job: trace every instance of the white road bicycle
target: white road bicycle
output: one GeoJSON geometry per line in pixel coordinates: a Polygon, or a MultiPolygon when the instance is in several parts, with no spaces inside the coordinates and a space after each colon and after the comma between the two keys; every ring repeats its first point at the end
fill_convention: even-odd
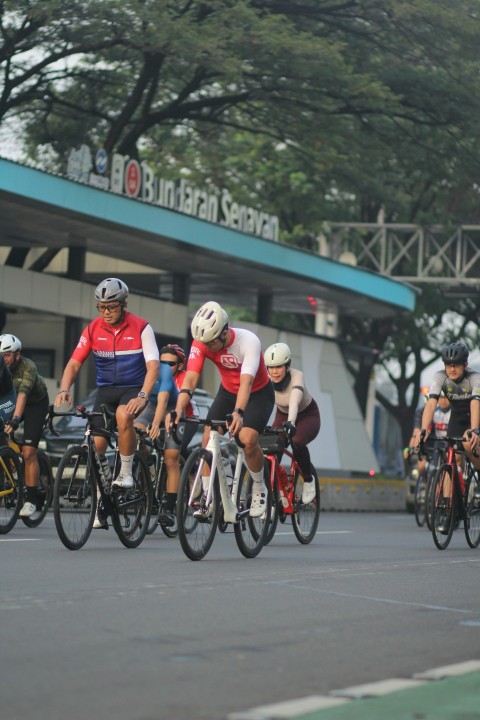
{"type": "MultiPolygon", "coordinates": [[[[272,499],[270,488],[268,492],[265,513],[260,517],[254,518],[249,515],[252,496],[253,481],[246,466],[243,448],[235,438],[238,448],[233,481],[227,478],[221,452],[219,428],[226,429],[227,422],[213,420],[203,424],[210,425],[210,436],[206,448],[199,448],[193,451],[188,458],[182,471],[177,500],[177,521],[178,535],[183,550],[190,560],[199,560],[205,557],[212,544],[219,524],[224,525],[232,524],[238,548],[246,558],[256,557],[262,549],[267,535],[270,519],[272,499]],[[193,516],[201,510],[202,517],[193,516]]],[[[270,487],[265,474],[265,486],[270,487]]]]}

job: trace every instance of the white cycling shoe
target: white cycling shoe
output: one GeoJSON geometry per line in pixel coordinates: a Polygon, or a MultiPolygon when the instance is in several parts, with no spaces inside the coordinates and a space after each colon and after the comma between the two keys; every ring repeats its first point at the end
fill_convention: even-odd
{"type": "Polygon", "coordinates": [[[307,504],[311,503],[315,498],[316,494],[315,481],[313,479],[309,482],[304,481],[303,485],[302,496],[302,503],[307,504]]]}
{"type": "Polygon", "coordinates": [[[252,499],[249,514],[249,516],[254,518],[261,517],[266,510],[267,496],[267,489],[264,484],[258,484],[254,483],[252,489],[252,499]]]}
{"type": "Polygon", "coordinates": [[[19,516],[20,517],[30,517],[36,513],[36,507],[33,503],[26,501],[20,511],[19,516]]]}
{"type": "Polygon", "coordinates": [[[132,476],[127,474],[119,474],[117,478],[112,482],[112,488],[125,489],[129,489],[133,488],[134,482],[132,476]]]}

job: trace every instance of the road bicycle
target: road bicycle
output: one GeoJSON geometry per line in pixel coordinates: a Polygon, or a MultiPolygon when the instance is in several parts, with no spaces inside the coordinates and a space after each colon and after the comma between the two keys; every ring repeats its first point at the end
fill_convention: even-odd
{"type": "MultiPolygon", "coordinates": [[[[426,523],[428,530],[432,531],[432,517],[434,501],[435,481],[439,467],[445,462],[446,444],[444,440],[440,438],[434,440],[433,448],[427,448],[422,435],[419,448],[421,455],[425,456],[427,461],[425,471],[423,488],[417,489],[415,498],[417,503],[417,494],[418,496],[419,508],[418,512],[421,519],[423,514],[423,521],[421,525],[417,519],[417,523],[421,526],[426,523]],[[423,496],[423,508],[420,504],[423,496]]],[[[417,510],[415,512],[417,518],[417,510]]]]}
{"type": "Polygon", "coordinates": [[[274,536],[278,522],[285,523],[290,516],[295,536],[301,544],[309,544],[315,536],[318,526],[320,515],[321,505],[319,480],[315,468],[311,464],[311,474],[314,478],[315,488],[315,496],[311,503],[306,504],[302,502],[302,496],[304,480],[301,470],[293,455],[294,445],[288,438],[284,430],[280,428],[267,428],[260,437],[259,444],[266,457],[269,481],[273,496],[272,511],[265,544],[270,543],[274,536]],[[282,455],[289,459],[289,467],[287,471],[281,464],[282,455]],[[287,449],[290,443],[291,449],[287,449]]]}
{"type": "MultiPolygon", "coordinates": [[[[268,529],[271,510],[271,493],[268,489],[265,512],[261,517],[254,518],[249,515],[252,496],[253,481],[246,467],[243,447],[235,437],[238,448],[235,467],[230,486],[220,448],[220,429],[227,430],[227,423],[231,421],[231,416],[227,416],[226,421],[210,420],[202,423],[210,428],[209,440],[206,448],[194,449],[187,459],[181,476],[177,501],[177,520],[178,534],[183,551],[190,560],[201,560],[208,552],[213,542],[219,524],[232,525],[237,545],[241,553],[247,558],[255,558],[263,547],[268,529]],[[197,511],[201,511],[202,517],[196,517],[197,511]]],[[[202,421],[188,420],[199,423],[202,421]]]]}
{"type": "Polygon", "coordinates": [[[477,472],[471,463],[463,447],[463,437],[446,437],[446,460],[439,468],[435,481],[432,511],[432,534],[434,542],[438,549],[443,550],[449,545],[455,527],[463,520],[465,536],[468,544],[471,548],[476,548],[480,543],[480,490],[477,472]],[[464,467],[463,472],[457,463],[457,455],[462,456],[464,467]]]}
{"type": "MultiPolygon", "coordinates": [[[[9,436],[3,432],[4,424],[0,419],[0,437],[3,444],[0,449],[3,460],[0,464],[0,534],[7,534],[15,525],[26,497],[26,488],[24,482],[24,469],[21,451],[22,443],[15,437],[13,433],[9,436]],[[12,452],[16,457],[16,462],[12,458],[12,452]]],[[[44,519],[52,502],[53,490],[53,475],[50,461],[47,455],[41,450],[37,450],[37,457],[40,471],[35,500],[36,510],[33,516],[21,518],[27,527],[37,527],[44,519]]]]}
{"type": "Polygon", "coordinates": [[[123,545],[128,548],[135,548],[143,541],[149,524],[152,499],[152,484],[146,460],[139,452],[135,450],[132,473],[134,481],[133,488],[125,490],[112,486],[112,479],[119,473],[120,461],[117,444],[117,436],[107,412],[90,412],[79,405],[74,411],[58,412],[51,407],[49,415],[50,429],[54,434],[53,417],[69,415],[86,419],[84,444],[69,446],[60,461],[54,483],[53,506],[56,529],[62,543],[70,550],[78,550],[87,542],[93,527],[97,503],[99,519],[107,521],[110,516],[115,531],[123,545]],[[104,416],[106,430],[95,427],[95,433],[104,436],[115,453],[114,470],[113,475],[107,460],[101,460],[94,441],[91,423],[94,417],[104,416]]]}
{"type": "MultiPolygon", "coordinates": [[[[175,538],[178,533],[176,522],[174,526],[169,526],[159,521],[161,513],[165,510],[167,487],[167,468],[164,455],[165,451],[165,441],[166,433],[165,428],[161,428],[159,437],[153,440],[149,437],[145,431],[135,428],[138,438],[137,450],[145,457],[150,471],[152,483],[152,506],[150,518],[146,533],[149,535],[154,533],[159,525],[164,534],[170,538],[175,538]]],[[[185,463],[185,458],[181,454],[179,460],[181,472],[185,463]]]]}

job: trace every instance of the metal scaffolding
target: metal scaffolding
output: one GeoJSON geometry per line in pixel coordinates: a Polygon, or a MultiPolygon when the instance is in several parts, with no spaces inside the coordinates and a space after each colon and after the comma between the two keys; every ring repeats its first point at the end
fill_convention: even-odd
{"type": "Polygon", "coordinates": [[[453,289],[457,286],[468,286],[471,290],[480,288],[480,225],[464,225],[453,228],[438,226],[426,228],[414,224],[368,223],[339,223],[331,226],[319,240],[320,253],[333,259],[377,272],[392,278],[416,284],[429,283],[438,283],[453,289]]]}

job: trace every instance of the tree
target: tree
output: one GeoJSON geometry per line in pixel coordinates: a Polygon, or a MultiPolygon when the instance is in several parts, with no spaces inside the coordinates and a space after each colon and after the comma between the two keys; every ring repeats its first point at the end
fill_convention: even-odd
{"type": "MultiPolygon", "coordinates": [[[[346,342],[370,351],[371,362],[367,372],[377,363],[381,365],[396,390],[397,403],[380,391],[376,392],[377,400],[399,421],[404,446],[408,445],[413,425],[414,415],[420,395],[422,372],[440,357],[442,346],[460,339],[471,348],[477,346],[480,339],[480,331],[478,327],[478,305],[474,298],[451,300],[440,288],[426,287],[418,297],[415,315],[399,315],[389,323],[368,321],[364,323],[343,317],[343,335],[346,342]]],[[[347,356],[347,365],[357,380],[357,388],[361,387],[362,378],[361,371],[365,369],[353,364],[347,356]]]]}

